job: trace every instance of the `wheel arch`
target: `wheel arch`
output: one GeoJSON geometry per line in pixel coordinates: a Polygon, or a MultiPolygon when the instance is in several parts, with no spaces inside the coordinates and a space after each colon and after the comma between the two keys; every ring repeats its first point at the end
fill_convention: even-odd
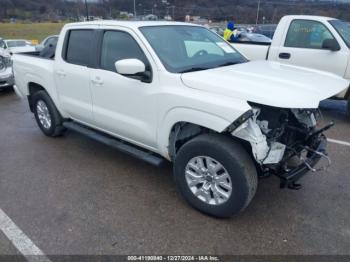
{"type": "Polygon", "coordinates": [[[214,132],[214,131],[205,127],[195,124],[187,122],[176,122],[178,123],[174,124],[169,135],[169,142],[168,149],[169,155],[171,160],[174,160],[177,153],[184,144],[188,141],[201,134],[206,133],[214,132]]]}
{"type": "Polygon", "coordinates": [[[176,153],[182,145],[190,139],[202,133],[221,133],[225,131],[228,126],[233,122],[218,116],[205,112],[187,108],[177,108],[170,111],[164,118],[158,130],[158,141],[161,153],[168,159],[172,161],[176,154],[176,153]]]}
{"type": "Polygon", "coordinates": [[[31,113],[32,112],[34,112],[33,103],[33,99],[32,99],[34,94],[40,91],[46,91],[42,84],[41,85],[37,83],[33,82],[29,82],[27,85],[28,93],[28,101],[31,113]]]}
{"type": "Polygon", "coordinates": [[[62,110],[59,102],[58,97],[55,91],[53,90],[48,89],[46,85],[43,84],[39,81],[29,81],[27,84],[27,96],[30,109],[30,110],[33,114],[33,97],[35,94],[36,93],[40,91],[45,91],[51,99],[59,112],[63,117],[67,117],[67,116],[63,110],[62,110]]]}
{"type": "Polygon", "coordinates": [[[347,91],[345,95],[345,99],[348,100],[350,100],[350,86],[349,86],[347,91]]]}

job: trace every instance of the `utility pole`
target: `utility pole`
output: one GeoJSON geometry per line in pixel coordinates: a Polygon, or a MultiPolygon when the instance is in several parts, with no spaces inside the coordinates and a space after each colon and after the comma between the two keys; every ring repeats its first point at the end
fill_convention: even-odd
{"type": "Polygon", "coordinates": [[[88,22],[89,20],[89,13],[87,0],[85,0],[85,4],[86,14],[86,18],[88,22]]]}
{"type": "Polygon", "coordinates": [[[134,17],[136,18],[137,13],[136,12],[136,0],[134,0],[134,17]]]}
{"type": "Polygon", "coordinates": [[[256,15],[256,25],[258,25],[259,18],[260,8],[260,4],[261,0],[258,0],[257,17],[256,15]]]}

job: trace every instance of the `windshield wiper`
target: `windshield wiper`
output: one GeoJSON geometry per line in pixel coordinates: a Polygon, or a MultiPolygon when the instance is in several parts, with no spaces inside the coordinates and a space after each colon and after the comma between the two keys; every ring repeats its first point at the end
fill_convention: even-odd
{"type": "Polygon", "coordinates": [[[235,65],[239,63],[240,62],[228,62],[218,65],[218,67],[222,67],[226,66],[235,65]]]}
{"type": "MultiPolygon", "coordinates": [[[[178,72],[181,73],[186,73],[200,71],[211,69],[214,69],[210,67],[209,68],[207,67],[194,67],[178,72]]],[[[214,68],[228,66],[237,64],[240,62],[228,62],[221,64],[214,68]]]]}
{"type": "Polygon", "coordinates": [[[211,68],[201,67],[194,67],[189,69],[188,69],[178,72],[181,73],[186,73],[200,71],[206,70],[211,68]]]}

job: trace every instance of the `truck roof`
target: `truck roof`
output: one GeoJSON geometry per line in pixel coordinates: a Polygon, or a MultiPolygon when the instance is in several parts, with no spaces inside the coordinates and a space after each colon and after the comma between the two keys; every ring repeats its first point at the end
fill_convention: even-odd
{"type": "Polygon", "coordinates": [[[108,20],[98,20],[96,21],[82,22],[65,24],[65,27],[70,27],[87,26],[91,25],[92,26],[121,26],[130,28],[135,29],[145,26],[156,26],[177,25],[197,26],[201,26],[196,24],[181,22],[157,21],[128,21],[108,20]]]}
{"type": "Polygon", "coordinates": [[[288,15],[283,17],[285,19],[291,19],[289,20],[297,19],[314,20],[318,21],[322,21],[337,20],[334,18],[322,16],[305,15],[288,15]]]}

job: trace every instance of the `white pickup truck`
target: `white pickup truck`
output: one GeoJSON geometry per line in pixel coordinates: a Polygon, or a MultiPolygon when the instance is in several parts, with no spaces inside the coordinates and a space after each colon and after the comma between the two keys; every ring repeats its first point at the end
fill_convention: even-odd
{"type": "MultiPolygon", "coordinates": [[[[317,16],[305,16],[295,15],[293,16],[287,16],[283,17],[278,25],[271,44],[265,44],[249,43],[245,44],[239,43],[234,43],[233,46],[250,60],[265,60],[281,62],[282,63],[317,69],[334,73],[346,79],[350,79],[350,27],[345,23],[339,20],[332,18],[317,16]]],[[[337,94],[334,98],[348,100],[348,112],[350,117],[350,88],[337,94]]]]}
{"type": "Polygon", "coordinates": [[[323,131],[331,127],[332,123],[322,128],[317,127],[319,102],[345,90],[349,82],[333,74],[263,61],[249,62],[229,44],[216,34],[203,27],[185,23],[96,21],[66,25],[59,36],[55,56],[41,57],[34,53],[14,55],[15,90],[19,96],[28,98],[29,105],[42,132],[48,136],[60,136],[67,129],[81,133],[158,166],[165,160],[173,161],[175,181],[184,198],[194,207],[203,212],[218,217],[229,217],[244,209],[251,201],[256,191],[259,176],[277,175],[281,181],[280,187],[297,189],[301,186],[295,182],[309,171],[316,172],[315,166],[321,157],[325,157],[326,141],[323,131]]]}

